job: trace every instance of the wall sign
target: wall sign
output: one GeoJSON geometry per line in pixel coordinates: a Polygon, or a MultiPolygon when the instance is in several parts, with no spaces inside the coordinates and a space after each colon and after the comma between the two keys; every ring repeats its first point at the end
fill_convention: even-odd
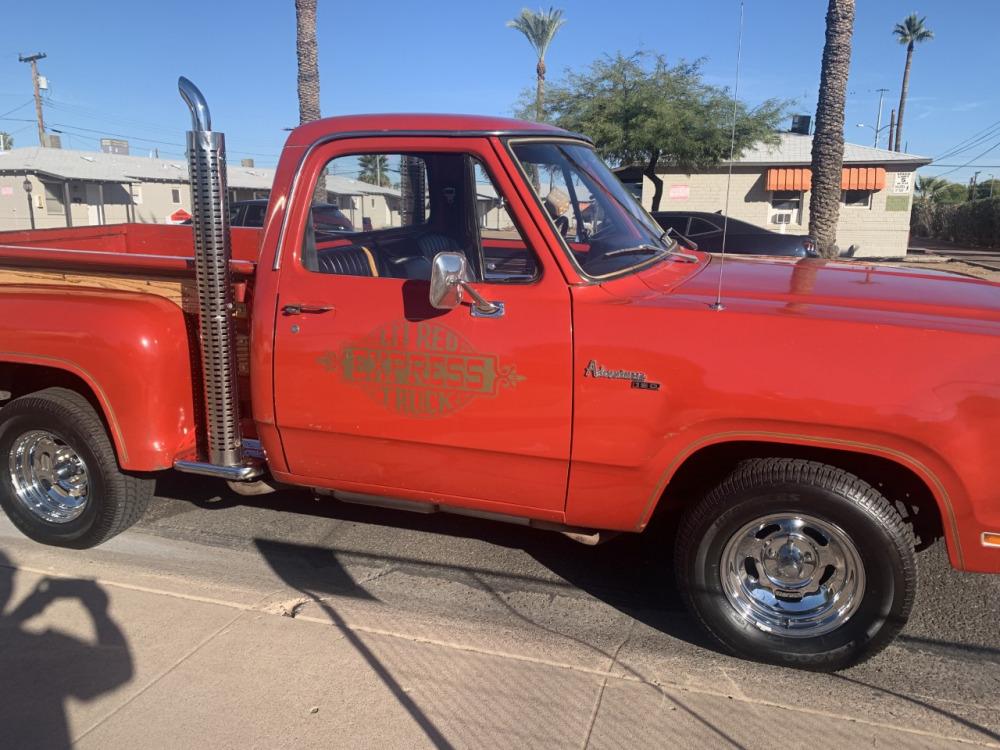
{"type": "Polygon", "coordinates": [[[690,188],[688,184],[674,184],[669,186],[668,197],[671,200],[686,200],[689,198],[690,188]]]}
{"type": "Polygon", "coordinates": [[[908,195],[912,192],[913,172],[897,172],[893,174],[890,192],[893,194],[901,194],[908,195]]]}

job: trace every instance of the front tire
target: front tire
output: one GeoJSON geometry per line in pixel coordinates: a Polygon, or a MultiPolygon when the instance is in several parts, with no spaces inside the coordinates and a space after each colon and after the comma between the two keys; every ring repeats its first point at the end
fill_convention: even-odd
{"type": "Polygon", "coordinates": [[[143,514],[153,493],[154,480],[123,473],[119,468],[115,452],[101,419],[89,402],[79,394],[66,388],[49,388],[16,399],[0,410],[0,505],[17,528],[28,537],[44,544],[81,549],[99,545],[134,524],[143,514]]]}
{"type": "Polygon", "coordinates": [[[912,532],[885,497],[858,477],[820,462],[770,457],[746,461],[687,513],[680,529],[675,553],[679,587],[689,608],[708,632],[726,649],[744,658],[820,671],[837,671],[867,658],[884,648],[906,623],[915,596],[916,570],[912,532]]]}

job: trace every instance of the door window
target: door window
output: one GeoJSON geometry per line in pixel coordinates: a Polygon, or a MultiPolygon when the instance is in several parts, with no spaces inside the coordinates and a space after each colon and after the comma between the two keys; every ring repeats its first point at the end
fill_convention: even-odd
{"type": "Polygon", "coordinates": [[[449,251],[465,254],[473,280],[501,283],[526,283],[536,278],[539,266],[507,208],[507,203],[482,163],[470,155],[459,153],[398,153],[342,156],[328,162],[320,174],[325,188],[314,186],[313,196],[326,196],[326,203],[314,203],[302,240],[302,264],[309,272],[377,278],[429,280],[435,254],[449,251]]]}

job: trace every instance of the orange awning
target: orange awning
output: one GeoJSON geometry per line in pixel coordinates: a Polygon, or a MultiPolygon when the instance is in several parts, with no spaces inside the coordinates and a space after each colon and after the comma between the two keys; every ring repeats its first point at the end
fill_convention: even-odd
{"type": "Polygon", "coordinates": [[[843,168],[841,188],[845,190],[882,190],[885,186],[885,169],[880,167],[863,167],[859,168],[843,168]]]}
{"type": "Polygon", "coordinates": [[[767,170],[766,181],[768,191],[808,191],[811,187],[811,170],[807,168],[772,168],[767,170]]]}
{"type": "MultiPolygon", "coordinates": [[[[811,168],[769,168],[766,174],[766,191],[807,191],[811,189],[811,168]]],[[[841,188],[845,190],[881,190],[885,188],[886,171],[881,167],[850,167],[843,169],[841,188]]]]}

